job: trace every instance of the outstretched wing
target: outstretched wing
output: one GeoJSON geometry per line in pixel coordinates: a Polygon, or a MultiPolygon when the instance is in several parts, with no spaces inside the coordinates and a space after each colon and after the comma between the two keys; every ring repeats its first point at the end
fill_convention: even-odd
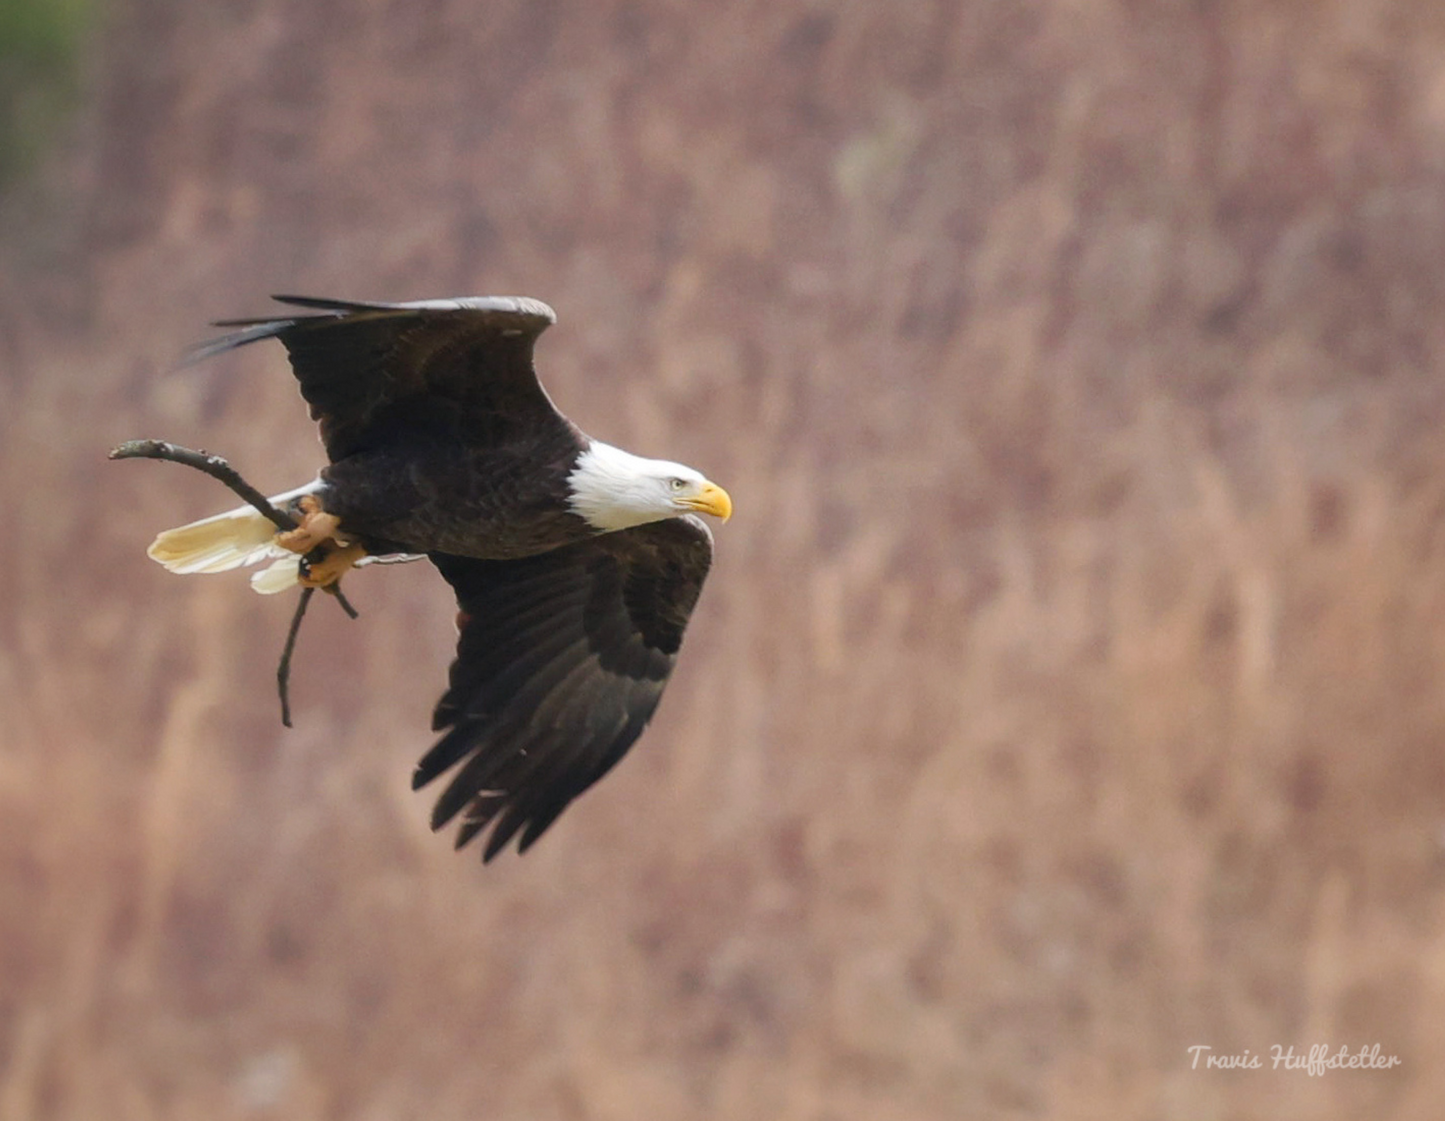
{"type": "Polygon", "coordinates": [[[460,639],[448,689],[435,710],[434,730],[447,732],[416,767],[414,790],[461,763],[433,810],[432,827],[438,829],[466,810],[456,843],[459,848],[495,822],[483,854],[488,861],[520,830],[519,851],[525,851],[569,803],[616,764],[641,733],[657,707],[711,560],[711,534],[699,519],[687,516],[616,532],[520,561],[486,561],[441,554],[430,557],[458,594],[460,639]]]}
{"type": "Polygon", "coordinates": [[[292,296],[275,296],[279,302],[316,310],[317,314],[265,319],[220,321],[216,325],[241,329],[197,346],[186,357],[190,362],[263,339],[276,338],[283,343],[330,458],[335,461],[365,446],[369,432],[397,406],[424,406],[427,398],[438,399],[452,409],[488,414],[494,425],[499,417],[520,427],[541,423],[555,424],[559,417],[536,378],[532,363],[533,344],[538,335],[555,321],[555,314],[544,302],[522,297],[476,297],[397,303],[365,303],[292,296]]]}

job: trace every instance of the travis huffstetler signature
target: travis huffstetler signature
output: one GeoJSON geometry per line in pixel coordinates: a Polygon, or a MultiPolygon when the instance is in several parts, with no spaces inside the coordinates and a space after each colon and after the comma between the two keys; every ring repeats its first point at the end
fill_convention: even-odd
{"type": "MultiPolygon", "coordinates": [[[[1296,1053],[1295,1047],[1273,1044],[1268,1059],[1269,1069],[1302,1071],[1311,1076],[1319,1076],[1330,1070],[1364,1069],[1387,1070],[1402,1064],[1402,1060],[1396,1055],[1381,1055],[1379,1043],[1352,1053],[1344,1044],[1332,1055],[1327,1044],[1313,1044],[1307,1052],[1296,1053]]],[[[1213,1047],[1197,1044],[1186,1048],[1191,1056],[1191,1069],[1265,1069],[1267,1057],[1247,1050],[1238,1054],[1211,1054],[1213,1047]]]]}

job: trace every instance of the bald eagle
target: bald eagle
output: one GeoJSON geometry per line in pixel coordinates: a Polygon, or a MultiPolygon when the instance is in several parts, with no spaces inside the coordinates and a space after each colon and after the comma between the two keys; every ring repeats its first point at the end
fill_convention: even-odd
{"type": "Polygon", "coordinates": [[[629,453],[589,437],[557,411],[536,377],[532,359],[535,340],[556,318],[549,306],[528,298],[490,297],[378,304],[278,295],[309,314],[216,323],[236,330],[193,349],[192,361],[272,337],[283,344],[330,461],[314,481],[271,500],[297,518],[297,529],[283,533],[250,505],[159,534],[148,554],[174,573],[218,572],[270,560],[251,580],[261,593],[331,585],[353,566],[427,557],[456,592],[459,639],[447,689],[434,711],[433,730],[443,734],[414,770],[414,790],[457,768],[435,805],[431,826],[438,830],[461,814],[458,849],[491,826],[482,855],[488,862],[517,834],[524,852],[573,800],[614,766],[638,738],[657,706],[711,561],[712,537],[698,513],[729,518],[729,494],[691,467],[629,453]]]}

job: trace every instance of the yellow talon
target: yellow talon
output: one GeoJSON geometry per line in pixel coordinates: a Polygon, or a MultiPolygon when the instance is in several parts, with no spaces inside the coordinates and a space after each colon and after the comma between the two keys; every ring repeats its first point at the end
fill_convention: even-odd
{"type": "Polygon", "coordinates": [[[298,581],[303,587],[324,588],[335,583],[367,553],[360,543],[353,543],[331,550],[320,560],[314,563],[309,563],[303,558],[298,574],[298,581]]]}
{"type": "MultiPolygon", "coordinates": [[[[311,495],[304,495],[297,504],[300,514],[298,528],[276,534],[275,543],[281,548],[304,555],[335,537],[340,521],[338,516],[324,511],[315,497],[311,495]]],[[[341,541],[337,539],[336,544],[341,545],[341,541]]]]}

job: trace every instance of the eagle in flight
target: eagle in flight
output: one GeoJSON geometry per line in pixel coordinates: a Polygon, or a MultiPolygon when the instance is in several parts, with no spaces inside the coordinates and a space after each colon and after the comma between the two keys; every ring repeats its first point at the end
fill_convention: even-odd
{"type": "Polygon", "coordinates": [[[297,519],[297,529],[284,533],[250,505],[159,534],[148,554],[174,573],[218,572],[270,560],[251,580],[261,593],[333,585],[351,566],[427,557],[456,592],[459,639],[446,690],[434,712],[433,730],[443,734],[413,772],[414,790],[455,769],[432,814],[435,830],[462,814],[457,848],[491,827],[482,855],[488,862],[518,834],[524,852],[572,801],[614,766],[640,735],[657,707],[712,558],[712,535],[697,513],[729,518],[729,494],[689,466],[634,455],[587,436],[552,405],[533,368],[534,341],[556,318],[548,305],[529,298],[487,297],[380,304],[284,296],[275,299],[310,313],[216,323],[236,331],[194,348],[192,361],[271,337],[283,344],[330,461],[313,482],[271,500],[297,519]]]}

